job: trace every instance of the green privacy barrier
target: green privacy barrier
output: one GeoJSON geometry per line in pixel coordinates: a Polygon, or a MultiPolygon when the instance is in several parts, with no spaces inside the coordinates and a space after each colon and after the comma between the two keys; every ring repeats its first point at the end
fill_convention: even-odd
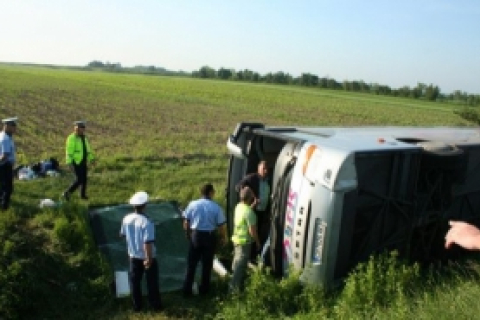
{"type": "MultiPolygon", "coordinates": [[[[176,202],[157,200],[148,204],[146,210],[146,215],[152,220],[155,225],[156,239],[155,243],[157,250],[157,258],[159,265],[159,272],[160,288],[161,292],[167,292],[181,289],[186,269],[186,260],[188,249],[188,243],[182,230],[182,225],[181,212],[176,202]]],[[[100,251],[103,253],[115,272],[120,271],[128,271],[129,265],[125,238],[120,238],[119,233],[122,221],[125,216],[133,211],[132,206],[125,204],[95,208],[89,210],[90,222],[96,243],[100,251]]]]}

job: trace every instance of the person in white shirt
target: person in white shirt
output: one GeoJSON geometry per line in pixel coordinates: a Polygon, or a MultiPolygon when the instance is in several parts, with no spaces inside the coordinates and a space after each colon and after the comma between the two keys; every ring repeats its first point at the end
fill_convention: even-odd
{"type": "Polygon", "coordinates": [[[148,195],[145,191],[134,193],[129,202],[134,208],[135,212],[131,213],[124,217],[121,227],[120,235],[126,238],[129,260],[130,270],[129,276],[134,310],[138,312],[142,310],[142,298],[141,283],[144,272],[146,277],[149,302],[154,311],[160,311],[162,308],[159,288],[158,271],[158,265],[156,257],[155,238],[155,227],[151,220],[145,215],[145,210],[148,200],[148,195]]]}
{"type": "Polygon", "coordinates": [[[2,119],[3,125],[3,131],[0,132],[0,210],[8,210],[10,203],[10,199],[13,192],[13,185],[14,177],[13,170],[16,159],[16,151],[13,136],[16,131],[17,123],[17,118],[2,119]]]}

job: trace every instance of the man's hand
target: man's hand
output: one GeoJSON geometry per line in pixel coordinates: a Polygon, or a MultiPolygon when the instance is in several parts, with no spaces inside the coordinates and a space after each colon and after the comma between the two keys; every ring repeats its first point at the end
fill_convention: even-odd
{"type": "Polygon", "coordinates": [[[148,258],[144,260],[144,265],[145,269],[146,269],[150,268],[151,265],[153,260],[150,258],[148,258]]]}
{"type": "Polygon", "coordinates": [[[450,221],[449,223],[451,227],[447,233],[445,239],[445,246],[448,250],[452,245],[452,244],[456,244],[466,249],[471,250],[480,250],[480,230],[476,227],[470,224],[464,222],[454,221],[450,221]]]}

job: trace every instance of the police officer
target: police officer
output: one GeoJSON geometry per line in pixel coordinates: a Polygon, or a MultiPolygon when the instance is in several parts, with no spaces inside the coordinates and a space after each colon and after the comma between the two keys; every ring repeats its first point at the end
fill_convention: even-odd
{"type": "Polygon", "coordinates": [[[199,288],[200,294],[205,294],[209,292],[211,274],[215,251],[215,247],[217,240],[215,230],[218,229],[224,245],[228,242],[226,228],[226,220],[222,209],[213,199],[215,192],[212,184],[205,184],[201,189],[202,198],[190,202],[183,214],[184,220],[184,229],[189,240],[188,265],[183,287],[184,296],[188,297],[192,295],[192,286],[194,279],[197,264],[201,259],[202,267],[202,273],[201,284],[199,288]]]}
{"type": "Polygon", "coordinates": [[[16,131],[16,127],[17,117],[2,120],[3,126],[3,130],[0,134],[0,210],[6,210],[9,208],[11,195],[13,192],[13,179],[14,181],[13,168],[15,163],[16,157],[15,145],[13,139],[13,135],[16,131]]]}
{"type": "Polygon", "coordinates": [[[70,186],[63,194],[63,196],[66,200],[70,200],[70,196],[80,185],[80,195],[83,200],[89,200],[86,194],[87,180],[88,162],[94,165],[95,157],[88,139],[85,135],[85,121],[76,121],[75,124],[73,133],[69,135],[66,141],[66,164],[71,166],[76,178],[74,182],[70,186]]]}
{"type": "Polygon", "coordinates": [[[162,310],[159,288],[158,271],[158,264],[156,259],[155,236],[155,228],[153,222],[145,215],[145,210],[148,200],[148,194],[142,191],[134,194],[128,202],[134,207],[135,212],[131,213],[124,217],[119,235],[126,237],[129,260],[129,272],[130,285],[132,293],[133,306],[135,311],[141,311],[142,307],[142,298],[141,283],[144,272],[146,274],[146,278],[149,302],[152,308],[156,311],[162,310]]]}

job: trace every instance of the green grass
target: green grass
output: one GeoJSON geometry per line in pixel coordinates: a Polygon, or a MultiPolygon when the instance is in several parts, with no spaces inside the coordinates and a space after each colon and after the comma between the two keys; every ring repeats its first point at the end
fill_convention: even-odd
{"type": "MultiPolygon", "coordinates": [[[[239,121],[257,121],[272,125],[356,126],[363,125],[471,125],[456,113],[451,105],[407,99],[289,86],[241,83],[173,77],[148,76],[0,65],[0,115],[20,117],[16,140],[20,163],[30,164],[52,156],[63,161],[65,138],[72,131],[73,121],[83,119],[88,121],[87,133],[98,158],[98,165],[90,171],[89,197],[91,205],[108,204],[124,202],[137,190],[143,189],[155,197],[179,201],[183,206],[198,196],[199,186],[207,181],[213,182],[219,191],[216,200],[223,204],[228,160],[225,144],[228,136],[239,121]]],[[[114,299],[109,292],[111,272],[96,252],[81,214],[85,206],[76,202],[60,210],[43,212],[36,208],[41,198],[57,199],[73,178],[66,175],[59,178],[49,178],[23,182],[16,181],[12,212],[0,215],[0,284],[4,289],[0,295],[0,310],[13,317],[16,311],[22,317],[48,319],[72,318],[150,319],[151,315],[132,315],[128,301],[114,299]],[[26,307],[21,304],[22,296],[37,302],[26,307]],[[77,289],[72,291],[72,282],[77,289]]],[[[480,294],[476,286],[476,276],[459,272],[454,282],[431,276],[414,280],[415,290],[403,285],[402,279],[392,275],[386,283],[401,292],[387,291],[387,302],[377,301],[360,311],[354,308],[365,304],[355,299],[377,291],[361,292],[347,289],[326,295],[313,288],[300,289],[294,277],[277,284],[264,274],[253,274],[247,296],[226,298],[225,283],[217,283],[217,292],[211,297],[185,301],[177,294],[165,295],[166,311],[155,318],[250,318],[260,315],[264,318],[292,317],[301,318],[361,318],[367,314],[373,318],[447,318],[454,315],[457,305],[461,308],[458,318],[476,317],[479,307],[472,300],[480,294]],[[290,296],[298,297],[290,302],[285,299],[290,296]]],[[[368,268],[348,280],[375,283],[380,275],[372,275],[368,268]]],[[[389,264],[398,267],[395,261],[389,264]]]]}

